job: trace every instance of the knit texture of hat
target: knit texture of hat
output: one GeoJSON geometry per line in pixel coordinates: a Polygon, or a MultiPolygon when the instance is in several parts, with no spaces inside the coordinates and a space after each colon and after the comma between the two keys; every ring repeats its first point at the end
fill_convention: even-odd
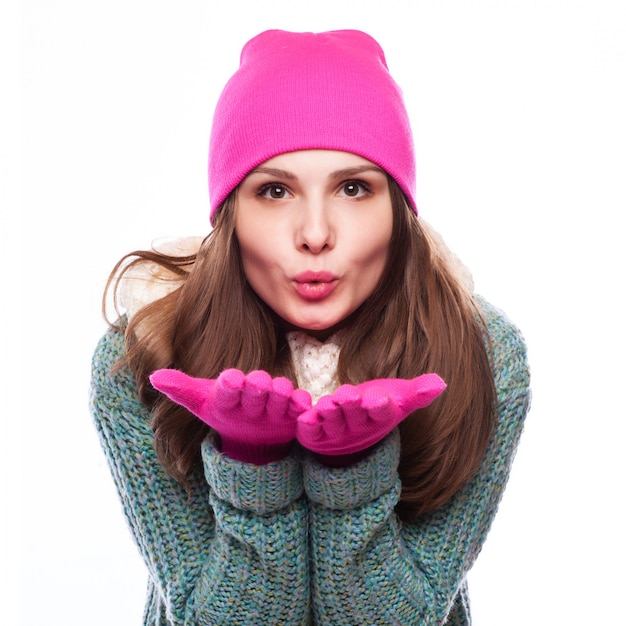
{"type": "Polygon", "coordinates": [[[366,158],[381,167],[400,185],[413,209],[417,212],[415,198],[415,160],[412,133],[401,90],[389,74],[383,50],[371,36],[357,30],[344,30],[319,33],[297,33],[270,29],[249,40],[242,50],[239,68],[226,85],[219,99],[213,119],[209,155],[209,187],[211,202],[211,219],[229,194],[251,170],[272,157],[287,152],[310,149],[326,149],[350,152],[366,158]]]}

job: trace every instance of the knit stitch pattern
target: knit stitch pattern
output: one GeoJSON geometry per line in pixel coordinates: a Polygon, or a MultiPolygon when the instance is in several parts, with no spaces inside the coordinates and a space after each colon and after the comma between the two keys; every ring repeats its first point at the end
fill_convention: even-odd
{"type": "Polygon", "coordinates": [[[477,475],[442,507],[409,523],[401,523],[393,511],[401,492],[397,469],[401,444],[397,429],[373,449],[370,455],[353,465],[337,469],[326,467],[313,456],[296,450],[285,459],[262,466],[240,463],[220,454],[209,436],[202,445],[203,469],[189,476],[189,493],[165,473],[155,456],[149,411],[140,404],[133,375],[125,368],[111,375],[111,367],[124,353],[123,335],[110,329],[98,343],[93,360],[91,405],[100,440],[118,490],[127,521],[150,576],[143,624],[210,624],[355,626],[380,624],[465,626],[471,623],[465,577],[481,550],[503,494],[530,402],[529,379],[525,347],[520,333],[501,312],[480,300],[491,342],[497,395],[497,424],[477,475]]]}
{"type": "Polygon", "coordinates": [[[299,387],[306,390],[310,393],[313,403],[317,402],[321,396],[332,393],[339,387],[339,380],[337,374],[337,367],[340,350],[338,335],[334,335],[325,342],[321,342],[301,331],[295,331],[287,334],[287,338],[290,349],[299,387]]]}

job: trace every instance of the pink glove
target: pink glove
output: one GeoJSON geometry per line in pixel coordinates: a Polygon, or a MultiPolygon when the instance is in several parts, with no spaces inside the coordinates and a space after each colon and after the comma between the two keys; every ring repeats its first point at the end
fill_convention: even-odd
{"type": "Polygon", "coordinates": [[[259,465],[283,458],[288,452],[292,442],[296,438],[297,416],[311,407],[311,398],[307,391],[293,389],[292,383],[284,377],[272,378],[266,371],[254,371],[246,375],[236,369],[226,369],[216,380],[191,377],[177,370],[161,369],[150,375],[151,384],[175,402],[186,408],[215,430],[221,436],[221,451],[230,458],[259,465]]]}
{"type": "Polygon", "coordinates": [[[381,440],[412,412],[428,405],[446,389],[446,383],[436,374],[425,374],[411,380],[399,379],[379,379],[365,382],[358,385],[342,385],[331,395],[322,397],[315,406],[300,415],[298,419],[297,437],[302,446],[318,454],[338,456],[364,451],[381,440]]]}

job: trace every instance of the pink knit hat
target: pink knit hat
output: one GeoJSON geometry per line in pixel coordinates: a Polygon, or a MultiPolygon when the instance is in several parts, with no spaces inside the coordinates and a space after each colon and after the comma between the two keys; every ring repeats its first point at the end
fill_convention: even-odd
{"type": "Polygon", "coordinates": [[[333,149],[357,154],[379,165],[398,182],[415,212],[415,161],[412,134],[401,91],[388,72],[383,50],[373,38],[360,31],[346,30],[317,33],[298,33],[270,29],[249,40],[242,50],[239,68],[226,85],[219,99],[214,116],[209,150],[209,186],[211,201],[211,219],[229,194],[253,168],[274,156],[287,152],[308,149],[333,149]]]}

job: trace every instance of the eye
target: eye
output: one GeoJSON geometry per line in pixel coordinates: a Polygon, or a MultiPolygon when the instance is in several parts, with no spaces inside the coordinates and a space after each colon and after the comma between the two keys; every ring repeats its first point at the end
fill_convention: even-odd
{"type": "Polygon", "coordinates": [[[290,194],[286,187],[284,185],[277,183],[266,183],[260,187],[257,193],[259,197],[274,199],[283,199],[287,198],[290,194]]]}
{"type": "Polygon", "coordinates": [[[371,193],[371,188],[365,182],[361,181],[346,181],[342,186],[340,190],[340,194],[352,198],[358,198],[371,193]]]}

